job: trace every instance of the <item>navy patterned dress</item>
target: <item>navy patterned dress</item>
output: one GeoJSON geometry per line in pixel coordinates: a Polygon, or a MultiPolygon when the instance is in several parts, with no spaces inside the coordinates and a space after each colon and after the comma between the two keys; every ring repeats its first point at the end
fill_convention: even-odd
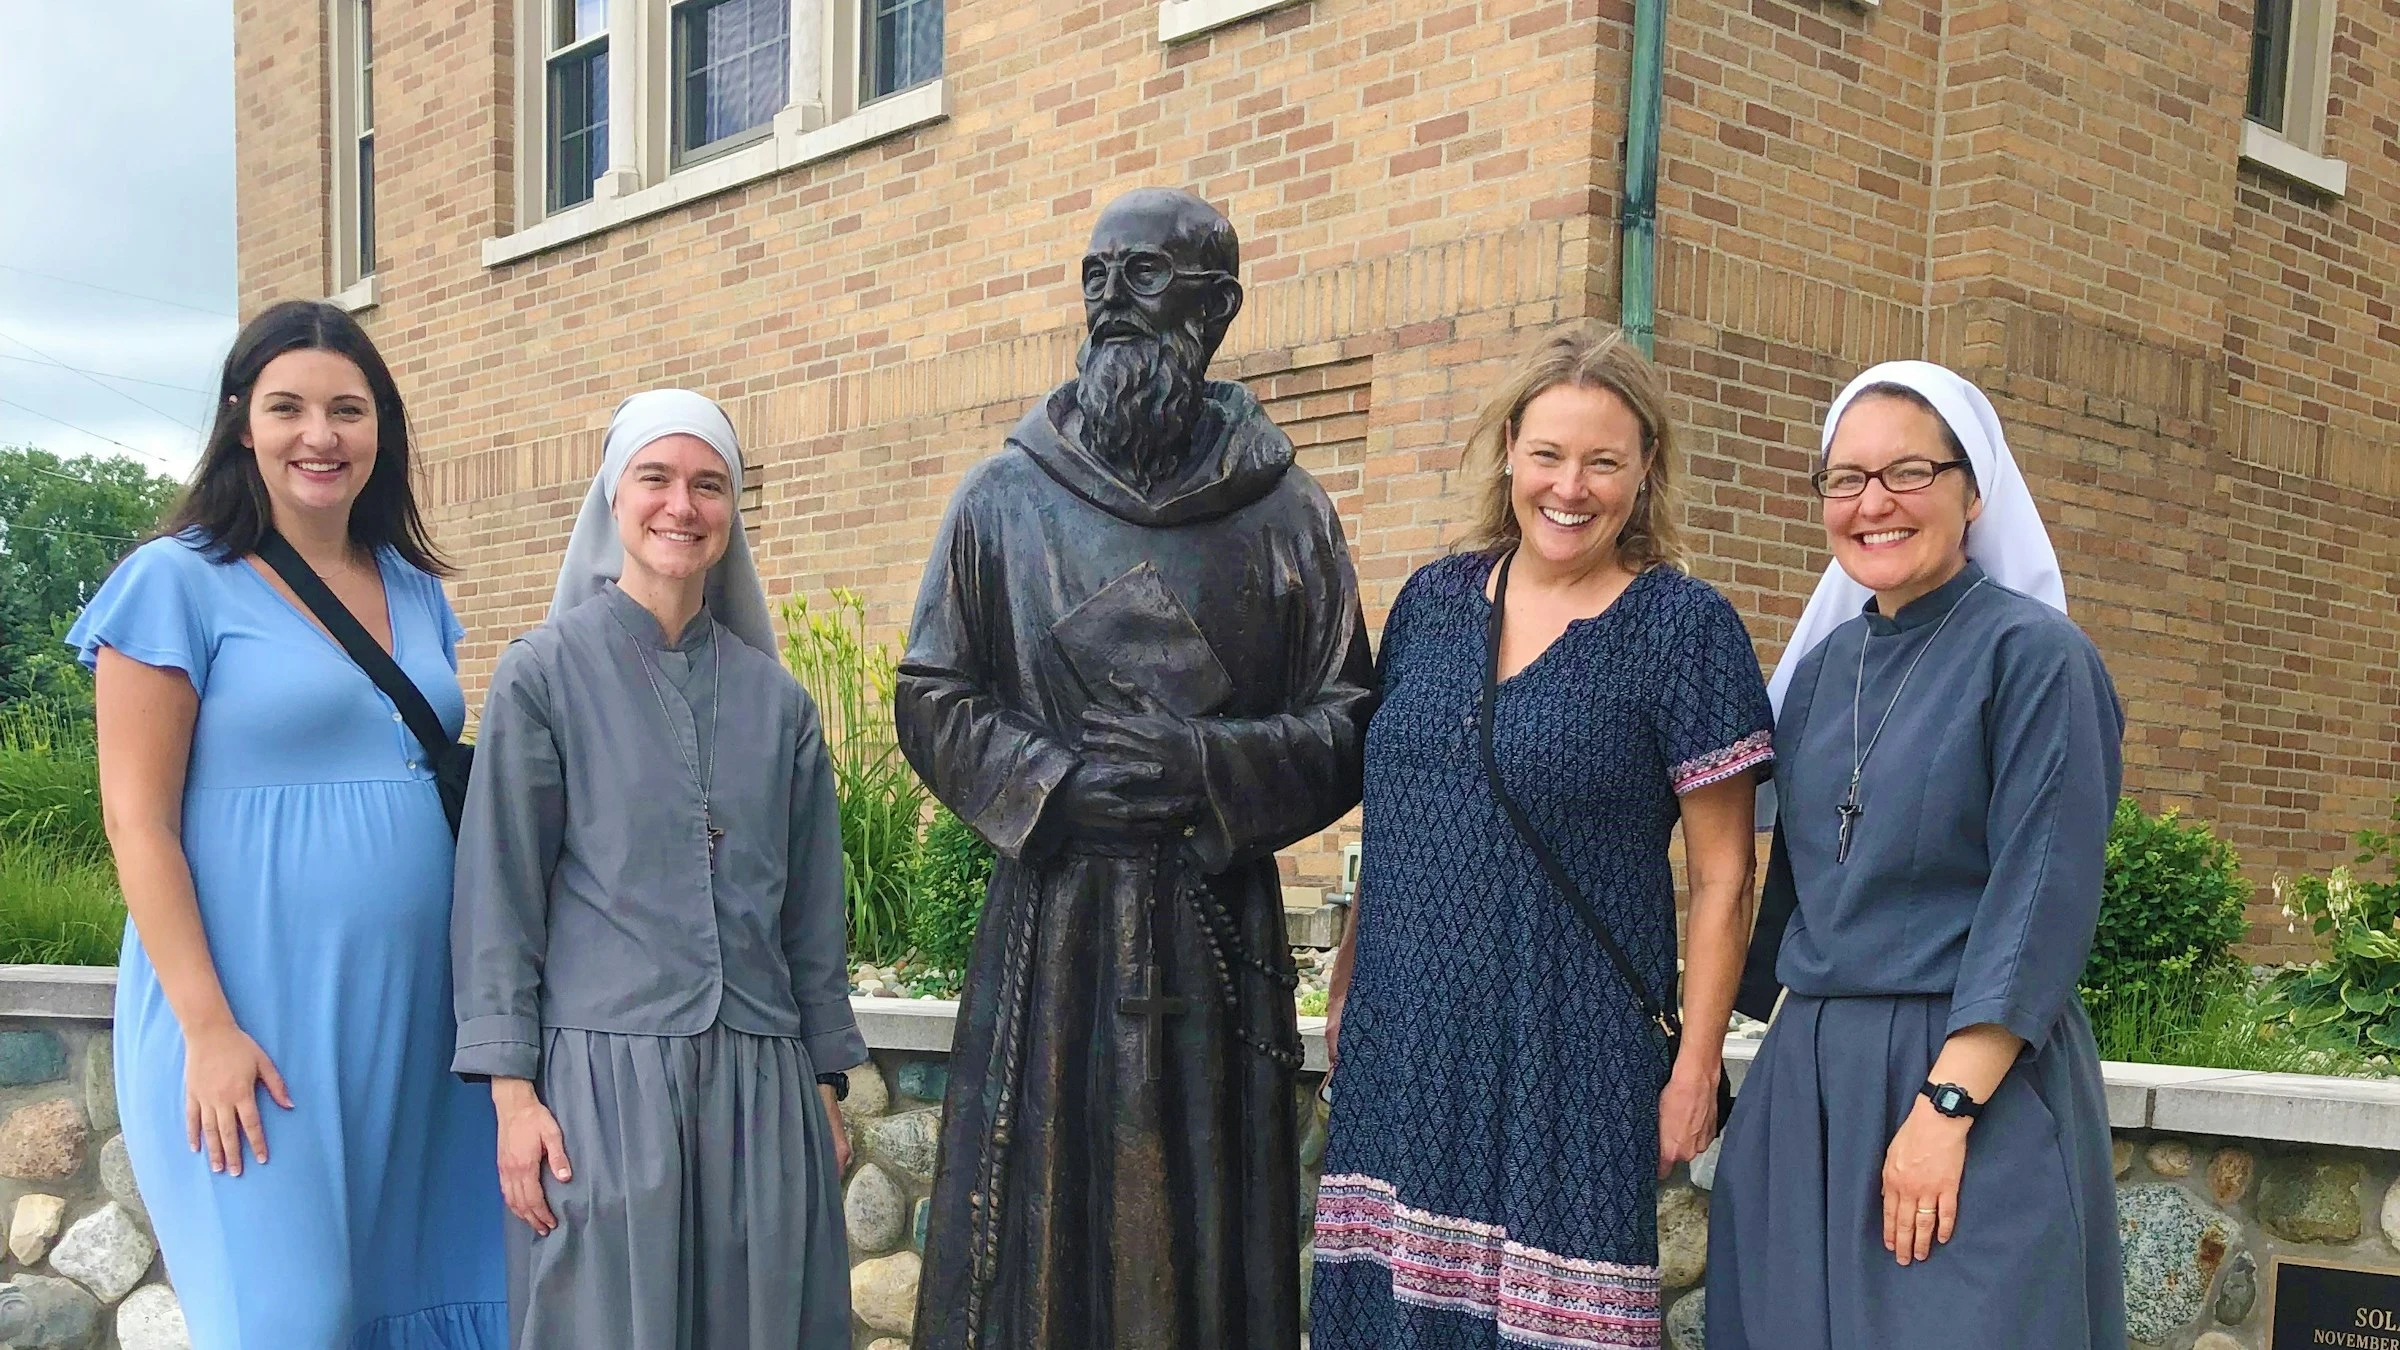
{"type": "MultiPolygon", "coordinates": [[[[1568,902],[1554,893],[1489,793],[1475,728],[1486,652],[1488,554],[1459,554],[1424,567],[1409,580],[1390,617],[1381,655],[1385,695],[1367,739],[1361,927],[1344,1019],[1316,1228],[1311,1340],[1317,1350],[1465,1350],[1476,1347],[1656,1347],[1662,1343],[1655,1198],[1662,1060],[1641,1008],[1568,902]]],[[[1772,719],[1754,649],[1733,607],[1711,587],[1667,566],[1641,573],[1605,613],[1576,623],[1497,692],[1494,752],[1515,795],[1658,995],[1672,988],[1676,950],[1669,845],[1681,794],[1770,764],[1772,719]]]]}

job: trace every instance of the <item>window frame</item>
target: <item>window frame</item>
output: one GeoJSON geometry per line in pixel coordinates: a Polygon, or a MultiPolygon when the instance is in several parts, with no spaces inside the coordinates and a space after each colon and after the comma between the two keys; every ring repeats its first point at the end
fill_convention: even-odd
{"type": "Polygon", "coordinates": [[[904,94],[912,89],[941,80],[945,75],[949,29],[946,0],[852,0],[848,7],[853,10],[855,34],[855,105],[860,107],[904,94]],[[875,90],[872,69],[877,55],[873,39],[874,24],[871,20],[872,10],[895,3],[905,10],[921,4],[929,4],[942,14],[941,48],[935,53],[935,67],[931,75],[885,90],[875,90]]]}
{"type": "Polygon", "coordinates": [[[2339,198],[2346,190],[2348,164],[2326,155],[2336,0],[2284,0],[2287,23],[2283,38],[2280,125],[2269,125],[2252,117],[2253,96],[2260,78],[2255,63],[2262,43],[2255,26],[2249,36],[2253,63],[2245,89],[2244,115],[2240,123],[2241,159],[2319,192],[2339,198]]]}
{"type": "MultiPolygon", "coordinates": [[[[540,39],[536,46],[538,105],[533,114],[538,137],[533,144],[539,183],[541,214],[546,217],[575,209],[599,196],[600,183],[609,171],[615,138],[624,132],[615,119],[617,24],[619,3],[606,4],[603,24],[597,33],[561,42],[557,24],[562,8],[576,4],[576,0],[536,0],[540,39]],[[594,126],[601,128],[602,160],[585,185],[585,194],[571,201],[561,201],[556,191],[559,181],[554,158],[561,142],[554,126],[557,73],[566,62],[589,63],[595,55],[606,86],[605,105],[597,122],[587,122],[577,134],[583,138],[586,167],[592,167],[590,148],[594,126]]],[[[590,80],[586,75],[587,100],[590,80]]]]}
{"type": "Polygon", "coordinates": [[[330,181],[328,185],[328,297],[345,308],[359,310],[376,304],[375,236],[371,24],[371,0],[326,0],[328,51],[327,89],[330,181]]]}
{"type": "Polygon", "coordinates": [[[785,15],[784,96],[776,111],[754,125],[698,145],[686,145],[690,72],[688,68],[690,16],[741,0],[668,0],[666,5],[669,40],[668,74],[664,101],[667,108],[667,135],[673,171],[695,165],[774,136],[778,118],[793,105],[794,50],[798,35],[793,26],[800,20],[803,5],[782,0],[776,5],[785,15]]]}

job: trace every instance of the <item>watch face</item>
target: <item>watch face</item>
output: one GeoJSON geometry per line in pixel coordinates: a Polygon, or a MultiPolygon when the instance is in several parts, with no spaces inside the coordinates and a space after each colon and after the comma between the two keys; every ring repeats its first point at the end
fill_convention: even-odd
{"type": "Polygon", "coordinates": [[[1962,1089],[1954,1085],[1944,1085],[1936,1089],[1934,1096],[1934,1103],[1939,1111],[1946,1114],[1956,1114],[1963,1108],[1967,1096],[1962,1089]]]}

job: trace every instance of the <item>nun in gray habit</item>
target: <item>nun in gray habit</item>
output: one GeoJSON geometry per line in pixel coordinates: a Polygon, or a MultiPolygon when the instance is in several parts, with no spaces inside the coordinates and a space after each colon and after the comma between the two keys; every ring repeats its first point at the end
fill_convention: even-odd
{"type": "Polygon", "coordinates": [[[499,1123],[501,1187],[512,1211],[508,1247],[513,1344],[523,1350],[838,1350],[850,1343],[847,1267],[839,1204],[841,1073],[868,1058],[847,998],[842,861],[832,777],[813,702],[781,665],[736,511],[743,467],[732,426],[712,401],[682,390],[631,397],[613,418],[600,471],[574,529],[548,620],[507,647],[492,678],[458,851],[453,936],[458,1034],[454,1071],[490,1080],[499,1123]]]}
{"type": "Polygon", "coordinates": [[[1784,996],[1726,1127],[1712,1199],[1706,1309],[1709,1350],[2120,1350],[2126,1344],[2110,1143],[2096,1042],[2076,992],[2100,907],[2105,842],[2120,784],[2121,708],[2096,648],[2069,618],[2054,552],[1989,401],[1972,384],[1938,365],[1905,360],[1868,369],[1832,405],[1816,485],[1834,559],[1774,676],[1777,836],[1739,1007],[1764,1018],[1784,996]]]}

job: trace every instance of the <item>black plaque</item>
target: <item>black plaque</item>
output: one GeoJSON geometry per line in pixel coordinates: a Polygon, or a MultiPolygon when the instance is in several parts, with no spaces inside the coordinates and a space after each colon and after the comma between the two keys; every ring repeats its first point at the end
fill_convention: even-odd
{"type": "Polygon", "coordinates": [[[2270,1267],[2268,1350],[2400,1350],[2400,1271],[2277,1256],[2270,1267]]]}

